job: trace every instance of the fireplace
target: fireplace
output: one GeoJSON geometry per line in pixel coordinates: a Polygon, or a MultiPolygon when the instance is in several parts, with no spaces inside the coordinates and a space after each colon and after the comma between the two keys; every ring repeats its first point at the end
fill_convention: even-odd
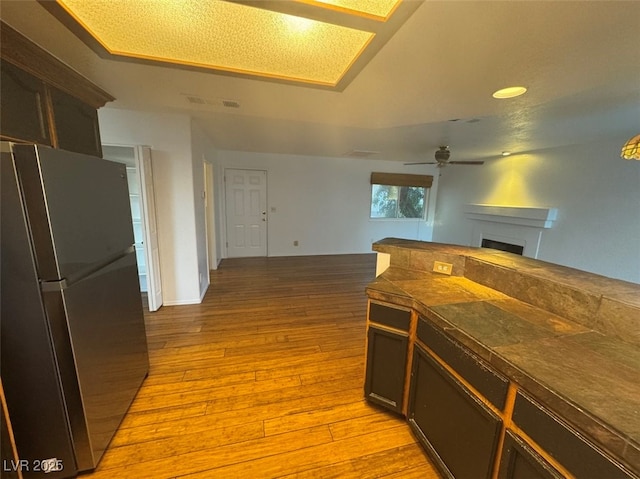
{"type": "Polygon", "coordinates": [[[478,204],[469,204],[466,209],[466,217],[473,221],[472,236],[470,245],[486,247],[512,252],[537,259],[544,230],[551,228],[557,216],[557,209],[544,207],[533,207],[505,206],[478,204]]]}
{"type": "Polygon", "coordinates": [[[481,247],[494,249],[508,252],[520,255],[523,255],[524,250],[524,246],[490,239],[488,238],[483,238],[481,242],[481,247]]]}

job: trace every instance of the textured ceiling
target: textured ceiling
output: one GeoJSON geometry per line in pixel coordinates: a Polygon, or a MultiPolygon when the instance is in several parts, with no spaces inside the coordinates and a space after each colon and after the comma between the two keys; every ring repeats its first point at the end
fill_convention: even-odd
{"type": "Polygon", "coordinates": [[[408,2],[417,8],[351,79],[341,92],[172,67],[113,60],[99,56],[36,1],[1,2],[0,17],[118,98],[111,107],[191,114],[220,149],[339,157],[354,149],[380,152],[370,157],[402,161],[431,160],[439,144],[451,145],[452,161],[497,157],[502,150],[527,151],[612,138],[622,141],[640,132],[640,30],[637,26],[640,15],[640,2],[596,1],[428,1],[408,2]],[[495,100],[490,96],[496,89],[512,85],[528,86],[527,95],[509,100],[495,100]],[[226,109],[223,100],[232,100],[238,107],[226,109]]]}
{"type": "Polygon", "coordinates": [[[297,0],[300,1],[305,1],[310,4],[321,5],[335,7],[351,13],[368,15],[378,20],[384,20],[388,18],[401,0],[314,0],[297,0]]]}
{"type": "MultiPolygon", "coordinates": [[[[344,14],[337,14],[331,23],[227,1],[213,1],[205,2],[198,0],[138,2],[115,0],[110,1],[58,0],[58,4],[80,25],[111,54],[274,78],[336,86],[373,38],[380,23],[372,22],[370,31],[348,27],[338,24],[344,14]]],[[[384,21],[394,8],[394,1],[376,2],[342,0],[338,11],[356,15],[363,15],[356,8],[364,9],[366,15],[384,21]]],[[[330,2],[314,2],[322,8],[326,8],[330,2]]]]}

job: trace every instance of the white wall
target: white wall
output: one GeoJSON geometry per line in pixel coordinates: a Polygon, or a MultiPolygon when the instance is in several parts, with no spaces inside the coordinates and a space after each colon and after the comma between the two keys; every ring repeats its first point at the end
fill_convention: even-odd
{"type": "Polygon", "coordinates": [[[471,241],[473,222],[464,216],[465,206],[470,203],[527,206],[547,206],[559,208],[558,218],[551,229],[544,231],[540,248],[539,259],[621,279],[640,283],[640,162],[621,160],[618,153],[626,137],[492,160],[481,167],[449,167],[439,170],[430,166],[411,173],[434,174],[434,184],[430,192],[428,220],[369,220],[371,171],[407,172],[398,162],[364,159],[324,158],[217,150],[200,129],[185,115],[158,114],[103,108],[99,112],[103,143],[125,145],[147,144],[152,148],[156,183],[161,265],[165,304],[198,303],[208,286],[203,193],[204,188],[203,161],[211,162],[215,167],[217,258],[225,257],[224,198],[224,168],[262,169],[267,171],[268,191],[268,255],[274,256],[360,253],[371,252],[371,242],[391,236],[466,245],[471,241]]]}
{"type": "Polygon", "coordinates": [[[102,143],[108,144],[129,145],[149,145],[152,151],[159,239],[160,262],[164,305],[199,303],[200,299],[199,274],[199,263],[196,233],[196,223],[194,203],[194,180],[191,138],[191,120],[187,115],[151,113],[110,108],[103,108],[98,111],[102,143]]]}
{"type": "Polygon", "coordinates": [[[558,208],[558,218],[551,228],[543,232],[538,259],[640,284],[640,162],[622,160],[619,155],[621,146],[627,138],[618,138],[604,142],[595,142],[576,146],[552,149],[526,155],[516,155],[487,162],[483,167],[448,167],[443,169],[439,187],[434,241],[466,245],[470,245],[473,222],[464,216],[464,205],[471,203],[526,206],[546,206],[558,208]]]}
{"type": "MultiPolygon", "coordinates": [[[[219,151],[217,155],[218,177],[220,181],[225,168],[267,170],[268,206],[268,256],[275,256],[367,253],[371,251],[371,243],[385,237],[393,236],[431,241],[435,208],[434,198],[437,190],[437,170],[427,165],[422,171],[411,173],[434,174],[434,184],[431,189],[427,221],[409,220],[373,220],[369,218],[371,189],[370,176],[372,171],[393,172],[408,172],[399,162],[366,159],[326,158],[227,151],[219,151]],[[299,246],[292,246],[295,240],[299,241],[299,246]]],[[[224,186],[222,181],[218,182],[220,214],[224,219],[224,186]]],[[[223,227],[221,242],[225,242],[223,227]]]]}

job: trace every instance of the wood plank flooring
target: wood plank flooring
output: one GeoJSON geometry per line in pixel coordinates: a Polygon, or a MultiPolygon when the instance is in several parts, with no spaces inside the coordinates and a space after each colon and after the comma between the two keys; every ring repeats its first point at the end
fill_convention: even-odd
{"type": "Polygon", "coordinates": [[[219,269],[211,272],[211,285],[201,305],[166,307],[155,313],[145,314],[150,350],[150,373],[95,472],[82,476],[87,479],[120,478],[311,478],[439,478],[403,419],[369,405],[363,398],[366,298],[363,287],[374,278],[375,259],[374,255],[341,255],[335,256],[229,259],[223,261],[219,269]]]}

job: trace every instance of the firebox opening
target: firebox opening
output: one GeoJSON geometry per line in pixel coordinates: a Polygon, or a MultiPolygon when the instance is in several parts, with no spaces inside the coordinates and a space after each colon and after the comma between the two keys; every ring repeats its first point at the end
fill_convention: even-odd
{"type": "Polygon", "coordinates": [[[507,243],[499,241],[483,238],[481,244],[482,248],[489,248],[507,252],[514,253],[519,255],[523,255],[524,247],[519,245],[507,243]]]}

